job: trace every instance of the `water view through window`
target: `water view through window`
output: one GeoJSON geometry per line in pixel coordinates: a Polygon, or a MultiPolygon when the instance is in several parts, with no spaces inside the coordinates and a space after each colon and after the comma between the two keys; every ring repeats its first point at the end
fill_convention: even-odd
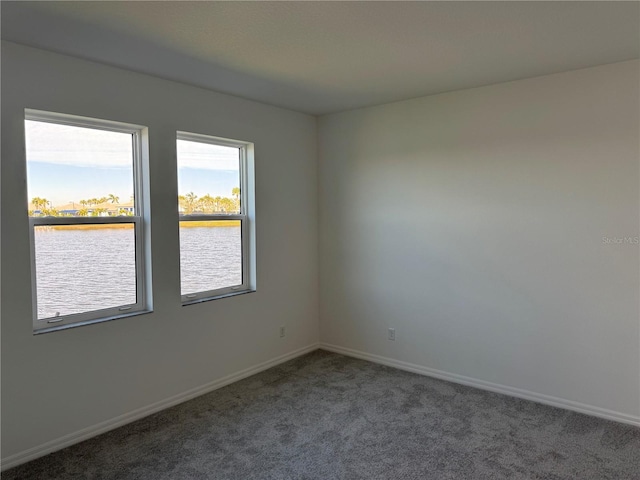
{"type": "MultiPolygon", "coordinates": [[[[29,216],[33,218],[33,254],[36,294],[36,319],[43,320],[108,309],[125,311],[141,301],[141,277],[138,239],[143,219],[136,193],[134,138],[131,133],[106,128],[62,124],[54,121],[26,119],[25,124],[29,216]]],[[[235,215],[241,212],[239,148],[177,140],[180,216],[235,215]]],[[[181,290],[183,295],[242,284],[242,227],[239,219],[212,220],[208,217],[196,222],[192,219],[179,224],[180,240],[181,290]]]]}
{"type": "Polygon", "coordinates": [[[241,230],[240,221],[213,221],[209,222],[180,222],[181,268],[181,287],[182,295],[201,291],[212,290],[242,283],[242,253],[241,230]]]}
{"type": "MultiPolygon", "coordinates": [[[[136,293],[135,249],[133,227],[90,229],[75,226],[66,228],[36,227],[34,234],[36,255],[36,276],[38,296],[38,318],[46,318],[135,303],[136,293]],[[91,267],[97,261],[105,268],[97,269],[91,267]]],[[[207,289],[242,283],[240,225],[231,223],[224,226],[184,227],[181,222],[180,234],[181,250],[181,283],[183,292],[195,292],[207,289]]]]}
{"type": "Polygon", "coordinates": [[[180,231],[181,295],[190,296],[203,292],[210,292],[243,284],[242,271],[242,228],[241,219],[227,218],[241,213],[240,149],[235,147],[177,138],[178,187],[178,207],[181,218],[180,231]]]}
{"type": "Polygon", "coordinates": [[[25,136],[29,201],[28,212],[32,220],[32,258],[35,276],[36,319],[55,323],[72,314],[79,320],[95,318],[101,315],[93,312],[104,311],[104,317],[137,308],[140,294],[136,254],[136,243],[141,228],[135,200],[134,175],[135,154],[133,130],[113,128],[98,121],[89,125],[67,124],[67,118],[45,114],[42,121],[29,118],[25,121],[25,136]]]}
{"type": "Polygon", "coordinates": [[[46,318],[79,313],[136,303],[135,239],[133,225],[127,223],[104,227],[100,225],[39,226],[34,229],[36,264],[36,275],[38,298],[38,318],[46,318]],[[94,268],[101,264],[103,268],[94,268]]]}

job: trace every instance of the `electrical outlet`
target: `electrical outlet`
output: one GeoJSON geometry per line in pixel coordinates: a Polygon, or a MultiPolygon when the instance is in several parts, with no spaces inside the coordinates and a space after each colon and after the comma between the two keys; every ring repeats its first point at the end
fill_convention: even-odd
{"type": "Polygon", "coordinates": [[[395,328],[389,328],[388,331],[388,339],[394,341],[395,341],[395,328]]]}
{"type": "Polygon", "coordinates": [[[285,337],[286,333],[286,328],[283,324],[283,326],[280,326],[279,333],[280,331],[280,338],[285,337]]]}

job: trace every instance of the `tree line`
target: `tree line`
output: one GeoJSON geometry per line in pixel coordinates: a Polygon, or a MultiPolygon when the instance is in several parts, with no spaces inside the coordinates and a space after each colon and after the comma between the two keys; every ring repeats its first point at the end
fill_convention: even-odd
{"type": "MultiPolygon", "coordinates": [[[[91,207],[109,202],[113,204],[119,203],[119,197],[114,194],[109,194],[108,196],[96,198],[83,199],[78,202],[81,206],[76,213],[68,213],[60,212],[48,199],[41,197],[33,197],[31,201],[34,210],[29,210],[29,216],[34,216],[36,211],[40,211],[40,216],[101,216],[109,211],[108,209],[103,207],[93,208],[91,207]]],[[[119,208],[116,215],[126,215],[130,216],[134,214],[123,208],[119,208]]]]}
{"type": "MultiPolygon", "coordinates": [[[[219,196],[213,197],[209,194],[199,197],[191,191],[185,195],[178,196],[178,201],[180,209],[180,213],[185,214],[210,213],[240,213],[240,188],[236,187],[232,189],[231,197],[223,197],[219,196]]],[[[81,208],[77,209],[77,213],[68,213],[60,212],[56,207],[52,206],[51,202],[45,198],[39,197],[33,197],[31,201],[33,209],[29,211],[29,216],[34,216],[37,210],[40,216],[102,216],[111,210],[110,209],[94,206],[108,203],[115,204],[119,203],[119,197],[113,194],[109,194],[108,196],[104,197],[84,199],[79,201],[81,208]]],[[[118,216],[130,216],[134,213],[123,208],[119,208],[117,212],[118,216]]]]}
{"type": "Polygon", "coordinates": [[[234,186],[231,197],[223,197],[219,196],[213,197],[209,194],[199,197],[192,192],[185,195],[179,195],[178,200],[181,213],[185,214],[210,213],[240,213],[240,188],[234,186]]]}

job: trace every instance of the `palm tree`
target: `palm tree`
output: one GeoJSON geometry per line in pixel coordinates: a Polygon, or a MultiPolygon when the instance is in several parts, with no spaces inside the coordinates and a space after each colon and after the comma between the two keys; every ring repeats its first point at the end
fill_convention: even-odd
{"type": "Polygon", "coordinates": [[[211,213],[214,211],[215,205],[215,199],[208,194],[207,194],[200,198],[200,204],[202,208],[205,213],[211,213]]]}
{"type": "Polygon", "coordinates": [[[81,206],[86,207],[88,205],[88,201],[83,199],[79,201],[80,205],[83,205],[81,206]]]}
{"type": "Polygon", "coordinates": [[[38,210],[43,211],[45,207],[50,203],[47,199],[39,197],[34,197],[31,202],[37,211],[38,210]]]}
{"type": "Polygon", "coordinates": [[[45,216],[55,216],[53,217],[60,216],[60,215],[56,208],[50,206],[50,208],[46,208],[42,209],[42,215],[45,216]]]}
{"type": "MultiPolygon", "coordinates": [[[[88,216],[89,214],[87,208],[81,208],[77,213],[78,216],[88,216]]],[[[86,205],[86,202],[85,203],[86,205]]]]}
{"type": "Polygon", "coordinates": [[[234,209],[239,212],[240,210],[240,188],[235,186],[232,190],[232,195],[234,198],[234,209]]]}
{"type": "Polygon", "coordinates": [[[108,200],[113,204],[115,204],[119,202],[119,197],[113,194],[109,194],[108,196],[108,200]]]}
{"type": "Polygon", "coordinates": [[[179,201],[184,210],[184,214],[192,214],[197,205],[197,201],[198,197],[192,192],[191,192],[183,196],[179,196],[179,201]]]}
{"type": "Polygon", "coordinates": [[[234,200],[227,197],[223,197],[220,202],[220,210],[225,213],[231,213],[235,211],[235,204],[234,200]]]}

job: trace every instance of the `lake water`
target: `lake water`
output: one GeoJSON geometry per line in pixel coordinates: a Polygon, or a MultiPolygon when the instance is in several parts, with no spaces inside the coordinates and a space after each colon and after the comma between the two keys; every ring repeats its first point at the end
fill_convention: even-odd
{"type": "MultiPolygon", "coordinates": [[[[135,240],[133,228],[79,229],[62,230],[36,226],[35,233],[37,294],[38,298],[38,318],[49,318],[57,314],[64,315],[136,303],[135,240]]],[[[242,284],[242,261],[241,230],[239,226],[220,227],[180,227],[181,259],[181,292],[185,294],[242,284]]]]}

